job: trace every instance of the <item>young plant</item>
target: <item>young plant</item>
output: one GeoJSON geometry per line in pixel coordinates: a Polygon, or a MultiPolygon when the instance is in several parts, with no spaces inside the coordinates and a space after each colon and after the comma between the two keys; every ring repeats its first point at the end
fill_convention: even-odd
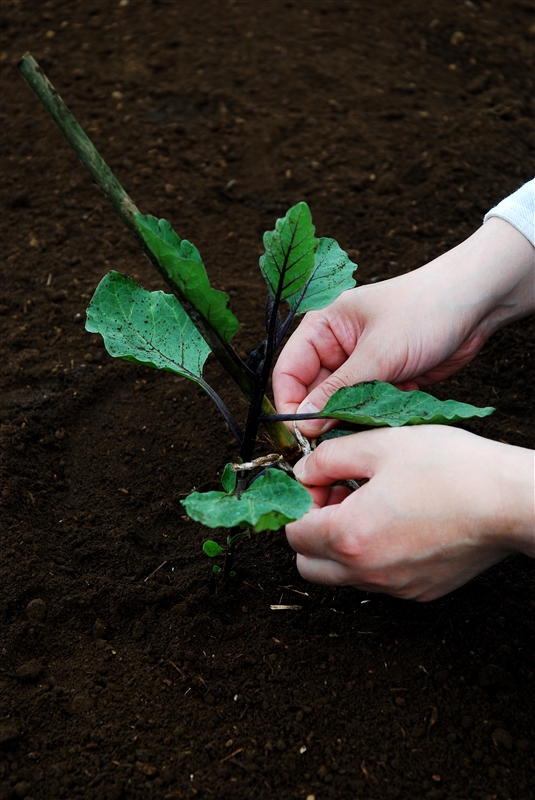
{"type": "MultiPolygon", "coordinates": [[[[326,306],[355,284],[353,274],[357,267],[333,239],[316,237],[308,204],[299,201],[264,236],[265,253],[260,257],[260,270],[266,282],[265,337],[244,361],[229,342],[241,326],[228,305],[228,295],[211,287],[198,249],[174,231],[168,221],[140,213],[30,55],[25,56],[19,68],[172,292],[148,291],[129,278],[112,270],[99,284],[87,310],[86,330],[101,334],[109,355],[186,377],[202,387],[217,406],[237,442],[236,462],[224,466],[221,480],[223,491],[193,492],[182,503],[191,518],[211,528],[227,529],[225,547],[209,539],[202,548],[209,557],[225,555],[223,579],[231,577],[236,543],[250,531],[276,530],[304,515],[313,503],[307,490],[294,480],[290,463],[302,449],[282,421],[315,418],[335,419],[361,426],[396,426],[412,424],[448,423],[492,413],[492,408],[480,409],[453,401],[441,402],[422,392],[402,392],[388,384],[372,381],[338,390],[318,415],[279,416],[265,395],[276,355],[297,315],[326,306]],[[205,361],[212,351],[248,400],[248,412],[242,425],[202,375],[205,361]],[[256,441],[262,423],[275,452],[255,459],[256,441]]],[[[337,430],[339,436],[352,431],[337,430]]],[[[308,443],[296,432],[303,445],[308,443]]]]}
{"type": "MultiPolygon", "coordinates": [[[[265,252],[260,261],[260,270],[266,282],[265,338],[244,362],[228,342],[240,326],[228,305],[228,296],[210,286],[200,254],[194,245],[178,236],[167,221],[134,213],[135,224],[147,248],[154,254],[165,273],[223,344],[229,356],[250,384],[248,413],[243,428],[216,391],[203,379],[202,370],[211,348],[199,332],[176,296],[159,291],[150,293],[128,277],[113,271],[105,276],[97,288],[87,311],[86,330],[101,334],[110,355],[176,373],[199,384],[214,401],[238,442],[237,463],[226,465],[222,478],[223,492],[193,493],[183,503],[189,516],[212,528],[221,527],[228,530],[224,576],[229,577],[235,545],[248,530],[275,530],[303,515],[311,505],[310,494],[283,468],[290,469],[281,452],[254,460],[260,422],[282,424],[276,415],[263,413],[264,397],[276,354],[296,315],[325,306],[346,289],[354,286],[353,272],[357,268],[334,240],[316,237],[307,203],[299,202],[264,237],[265,252]]],[[[211,556],[223,553],[223,548],[210,541],[203,549],[211,556]]]]}

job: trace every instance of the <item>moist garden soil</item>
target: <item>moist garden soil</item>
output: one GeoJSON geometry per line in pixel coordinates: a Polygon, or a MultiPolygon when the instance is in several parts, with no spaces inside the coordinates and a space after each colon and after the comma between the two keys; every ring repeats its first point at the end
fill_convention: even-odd
{"type": "MultiPolygon", "coordinates": [[[[110,359],[98,337],[84,332],[84,311],[98,282],[113,267],[151,289],[165,288],[16,70],[22,53],[32,52],[143,213],[165,217],[201,250],[214,285],[227,291],[243,326],[235,341],[244,356],[261,341],[265,292],[258,268],[262,234],[299,199],[309,202],[319,235],[333,236],[359,265],[359,283],[379,281],[415,269],[461,241],[480,225],[485,211],[533,175],[533,3],[522,0],[265,0],[2,1],[2,150],[2,466],[1,798],[117,800],[121,798],[346,799],[525,800],[532,795],[535,770],[534,611],[533,561],[515,555],[445,598],[425,605],[302,581],[283,532],[254,535],[238,547],[236,583],[225,592],[211,593],[211,562],[200,551],[207,532],[187,519],[180,501],[195,487],[216,488],[223,465],[237,456],[233,438],[206,394],[185,379],[110,359]]],[[[533,447],[533,318],[496,333],[472,365],[433,391],[439,396],[498,408],[493,417],[465,425],[471,431],[512,444],[533,447]]],[[[226,381],[222,393],[243,418],[246,407],[226,381]]],[[[208,378],[222,378],[218,365],[208,364],[208,378]]]]}

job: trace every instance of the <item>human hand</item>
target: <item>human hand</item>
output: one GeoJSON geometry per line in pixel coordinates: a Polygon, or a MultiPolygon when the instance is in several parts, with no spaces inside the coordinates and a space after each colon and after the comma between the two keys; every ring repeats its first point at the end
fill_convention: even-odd
{"type": "Polygon", "coordinates": [[[351,585],[362,590],[387,593],[401,598],[428,601],[448,593],[513,552],[524,552],[535,557],[535,539],[533,513],[533,454],[528,450],[488,440],[458,429],[441,426],[418,426],[403,428],[379,428],[325,442],[294,466],[296,477],[310,489],[315,505],[302,519],[286,526],[288,541],[297,554],[297,566],[302,576],[311,582],[335,585],[351,585]],[[335,481],[364,478],[370,479],[352,494],[344,486],[331,486],[335,481]]]}
{"type": "MultiPolygon", "coordinates": [[[[273,373],[273,388],[279,414],[309,413],[322,409],[330,396],[339,388],[367,380],[387,381],[405,390],[422,388],[448,377],[472,360],[492,332],[507,322],[532,311],[533,247],[519,232],[503,220],[493,218],[465,242],[424,267],[393,279],[347,291],[328,307],[307,314],[282,351],[273,373]]],[[[297,423],[305,435],[313,437],[333,426],[334,421],[308,420],[297,423]]]]}

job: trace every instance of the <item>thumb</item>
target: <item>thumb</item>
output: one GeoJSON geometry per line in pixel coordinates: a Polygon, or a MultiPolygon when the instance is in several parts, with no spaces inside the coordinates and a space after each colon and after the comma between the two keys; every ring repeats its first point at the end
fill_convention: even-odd
{"type": "Polygon", "coordinates": [[[389,434],[389,429],[375,429],[325,441],[320,444],[316,449],[296,463],[293,468],[294,474],[299,482],[308,486],[327,486],[341,480],[365,478],[371,478],[376,468],[385,444],[385,439],[389,434]]]}
{"type": "MultiPolygon", "coordinates": [[[[322,411],[331,396],[340,389],[352,385],[358,381],[366,380],[366,376],[356,378],[349,361],[330,375],[309,393],[296,410],[298,414],[314,414],[322,411]]],[[[309,438],[314,438],[331,429],[336,424],[336,420],[317,419],[313,420],[302,420],[297,423],[301,432],[309,438]]]]}

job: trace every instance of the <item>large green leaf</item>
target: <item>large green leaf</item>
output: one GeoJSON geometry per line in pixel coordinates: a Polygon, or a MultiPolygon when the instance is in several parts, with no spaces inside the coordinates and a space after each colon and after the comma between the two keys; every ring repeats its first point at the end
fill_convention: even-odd
{"type": "Polygon", "coordinates": [[[303,289],[286,298],[291,308],[299,314],[323,308],[333,302],[343,291],[353,288],[356,284],[353,274],[357,267],[349,258],[334,239],[326,238],[320,238],[318,247],[315,253],[315,260],[313,269],[303,289]]]}
{"type": "Polygon", "coordinates": [[[284,218],[277,220],[275,231],[267,232],[264,236],[265,253],[260,260],[260,267],[272,296],[287,301],[293,311],[300,314],[312,310],[322,308],[331,303],[344,291],[355,286],[355,282],[352,276],[357,267],[333,239],[326,238],[316,239],[310,211],[306,203],[300,202],[289,210],[284,218]]]}
{"type": "Polygon", "coordinates": [[[405,425],[430,424],[449,424],[474,417],[484,417],[490,415],[495,409],[491,407],[480,408],[453,400],[441,401],[422,391],[404,392],[387,383],[373,381],[360,383],[353,386],[342,388],[332,395],[318,417],[343,420],[360,425],[377,427],[382,426],[398,427],[405,425]]]}
{"type": "Polygon", "coordinates": [[[264,244],[266,251],[260,258],[260,269],[266,281],[270,294],[282,300],[300,294],[312,273],[315,261],[314,254],[319,242],[314,235],[315,229],[312,223],[310,211],[306,203],[300,202],[289,210],[284,218],[277,220],[275,230],[264,233],[264,244]]]}
{"type": "Polygon", "coordinates": [[[240,327],[239,322],[228,307],[229,296],[224,292],[213,289],[210,285],[204,264],[196,247],[188,241],[179,237],[166,220],[137,214],[135,218],[137,227],[147,245],[157,258],[161,266],[186,298],[202,315],[225,341],[229,340],[240,327]]]}
{"type": "Polygon", "coordinates": [[[204,364],[210,349],[174,296],[158,291],[152,293],[137,285],[132,279],[114,271],[106,275],[98,285],[87,311],[86,330],[101,334],[109,355],[156,368],[174,372],[199,382],[204,364]]]}
{"type": "Polygon", "coordinates": [[[242,493],[240,498],[230,492],[213,491],[205,493],[194,492],[181,502],[191,518],[211,528],[230,528],[235,527],[252,528],[256,531],[269,530],[277,530],[286,524],[302,517],[311,507],[312,499],[307,490],[285,473],[277,469],[268,469],[265,473],[256,479],[251,486],[242,493]]]}

